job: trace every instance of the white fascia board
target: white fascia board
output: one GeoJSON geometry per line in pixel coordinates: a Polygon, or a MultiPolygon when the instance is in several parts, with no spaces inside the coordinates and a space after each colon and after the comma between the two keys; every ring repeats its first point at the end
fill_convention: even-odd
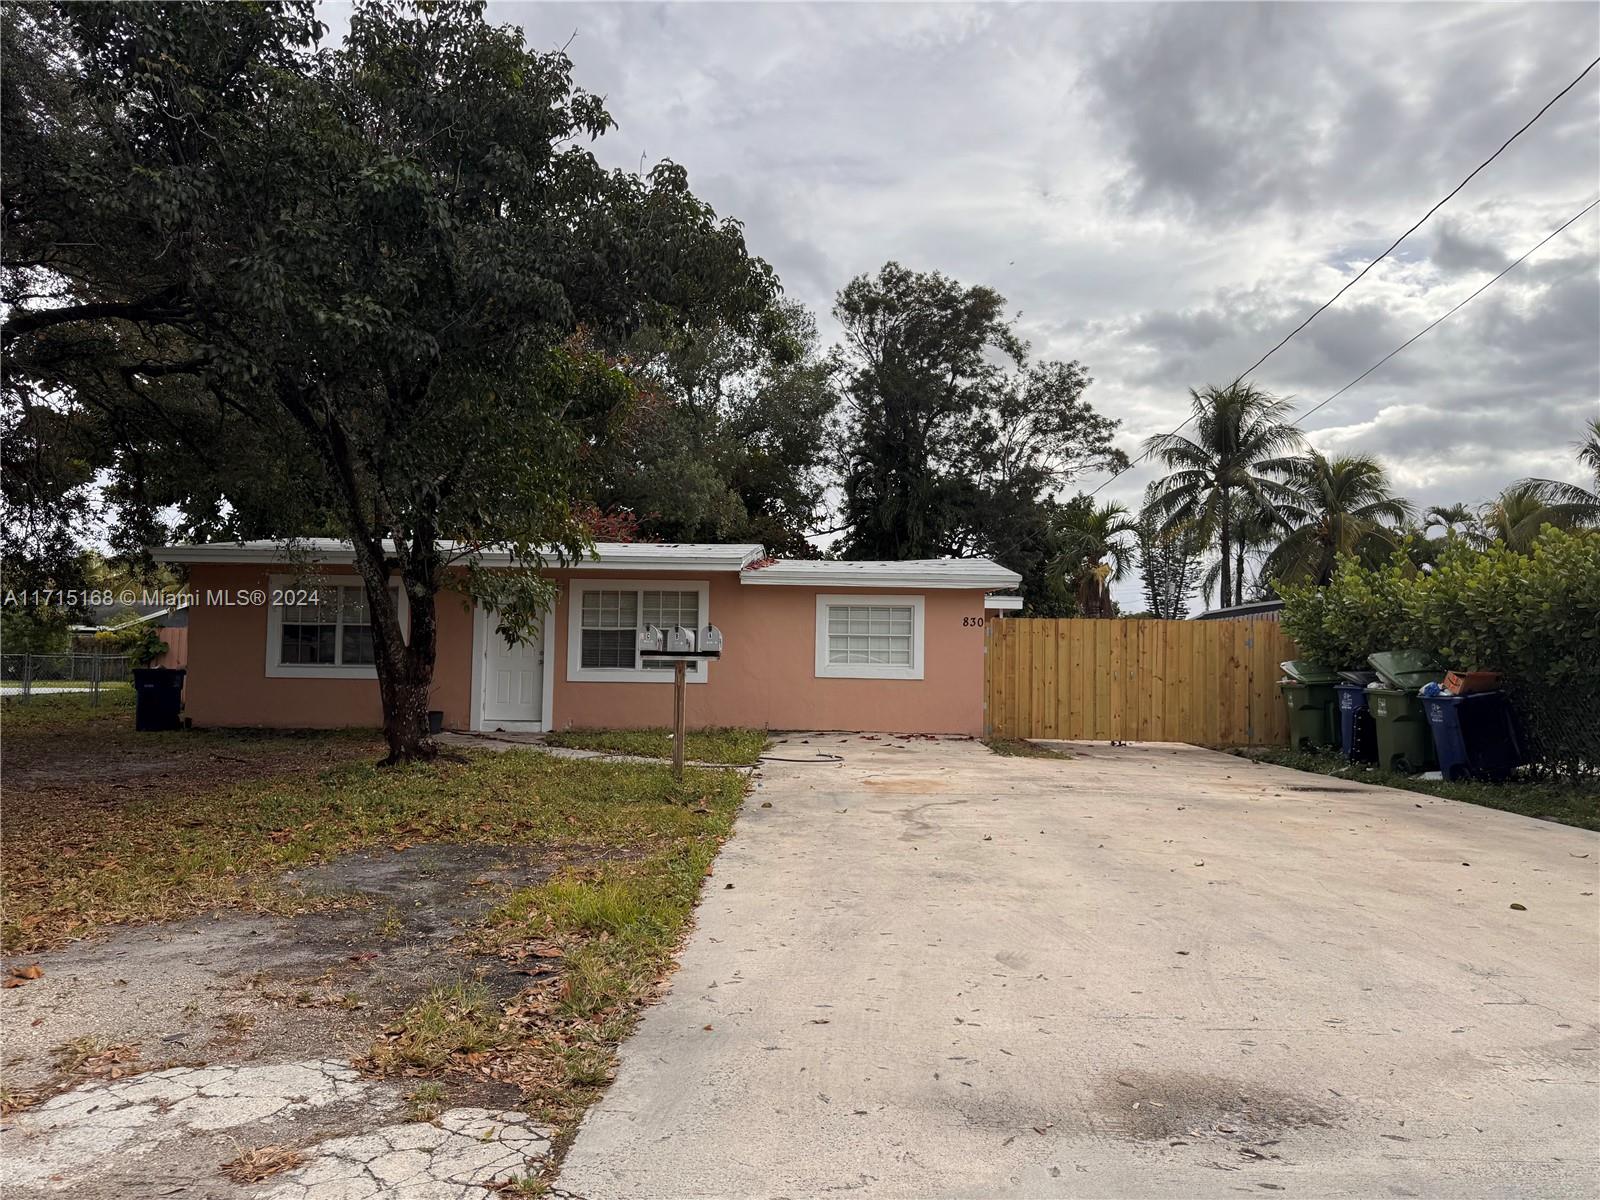
{"type": "Polygon", "coordinates": [[[1021,576],[988,560],[976,559],[931,563],[881,563],[859,564],[807,562],[781,563],[741,573],[741,583],[759,586],[812,586],[834,588],[987,589],[1014,587],[1020,583],[1021,576]]]}
{"type": "MultiPolygon", "coordinates": [[[[761,545],[608,543],[596,545],[597,558],[584,558],[565,564],[572,569],[619,571],[739,571],[765,554],[761,545]]],[[[193,564],[274,564],[306,561],[315,564],[350,564],[355,560],[350,544],[330,539],[302,539],[291,544],[267,541],[152,547],[152,557],[161,562],[193,564]]],[[[510,551],[488,547],[477,554],[477,563],[487,567],[508,567],[514,565],[510,551]]],[[[453,543],[440,543],[440,551],[450,556],[457,549],[453,543]]],[[[548,553],[547,567],[560,567],[553,551],[548,553]]],[[[393,553],[393,544],[385,542],[385,553],[393,553]]]]}

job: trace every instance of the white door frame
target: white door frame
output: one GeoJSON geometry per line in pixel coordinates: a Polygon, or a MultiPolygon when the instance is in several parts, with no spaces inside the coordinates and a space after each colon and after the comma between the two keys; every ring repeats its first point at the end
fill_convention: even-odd
{"type": "MultiPolygon", "coordinates": [[[[474,732],[489,729],[483,715],[483,698],[488,679],[486,662],[492,638],[496,636],[490,610],[475,600],[474,606],[469,726],[474,732]]],[[[554,604],[543,616],[541,634],[543,650],[541,716],[540,721],[517,721],[497,720],[493,722],[493,728],[521,732],[547,732],[553,729],[553,699],[556,608],[554,604]]]]}

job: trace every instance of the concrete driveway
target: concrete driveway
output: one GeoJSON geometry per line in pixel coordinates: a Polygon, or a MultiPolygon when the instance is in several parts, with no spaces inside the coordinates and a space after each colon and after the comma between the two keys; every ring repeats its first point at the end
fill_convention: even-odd
{"type": "Polygon", "coordinates": [[[1425,1196],[1594,1195],[1600,1188],[1600,1025],[1599,835],[1495,811],[1264,766],[1182,745],[1075,746],[1073,761],[994,757],[978,742],[813,736],[780,744],[774,755],[842,754],[843,764],[769,763],[717,867],[670,993],[625,1047],[618,1081],[587,1119],[566,1159],[559,1188],[581,1197],[1046,1196],[1378,1195],[1425,1196]]]}

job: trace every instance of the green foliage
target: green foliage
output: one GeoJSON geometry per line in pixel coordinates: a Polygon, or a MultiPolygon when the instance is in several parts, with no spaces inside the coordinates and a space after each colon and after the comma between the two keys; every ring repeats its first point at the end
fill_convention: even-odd
{"type": "MultiPolygon", "coordinates": [[[[342,45],[305,54],[320,32],[312,4],[7,6],[8,79],[4,129],[8,186],[19,162],[34,169],[5,205],[7,399],[29,406],[18,459],[67,434],[76,457],[41,473],[30,504],[106,471],[118,543],[131,549],[161,538],[160,513],[177,511],[180,537],[285,537],[332,533],[349,538],[370,597],[379,683],[394,757],[418,753],[435,648],[434,598],[455,565],[476,563],[487,545],[504,546],[530,575],[548,546],[571,558],[586,544],[572,501],[589,448],[612,431],[634,395],[617,355],[644,328],[670,337],[720,320],[741,331],[763,326],[777,290],[770,268],[747,254],[741,229],[694,197],[682,168],[665,161],[644,175],[605,170],[585,146],[612,126],[601,99],[575,86],[566,56],[529,51],[520,28],[487,24],[482,5],[361,0],[342,45]],[[392,559],[410,600],[411,636],[403,639],[386,577],[392,559]]],[[[530,606],[512,604],[501,618],[526,625],[530,606]]]]}
{"type": "Polygon", "coordinates": [[[677,338],[647,329],[627,344],[626,364],[642,395],[615,436],[597,445],[590,463],[594,496],[605,511],[633,513],[639,537],[683,542],[755,542],[784,557],[814,556],[806,535],[819,526],[829,445],[827,432],[837,400],[830,361],[820,352],[814,320],[798,303],[778,303],[760,329],[743,331],[722,321],[677,338]]]}
{"type": "Polygon", "coordinates": [[[1146,507],[1159,518],[1163,531],[1187,527],[1216,549],[1219,557],[1204,583],[1208,595],[1212,581],[1220,581],[1222,606],[1244,602],[1244,551],[1266,530],[1276,503],[1293,501],[1295,492],[1279,478],[1291,469],[1292,454],[1302,443],[1301,431],[1291,423],[1292,408],[1288,403],[1248,385],[1237,384],[1191,392],[1193,432],[1158,435],[1147,440],[1146,451],[1169,470],[1147,496],[1146,507]]]}
{"type": "Polygon", "coordinates": [[[133,667],[145,667],[165,653],[167,649],[166,643],[161,638],[159,629],[153,622],[136,620],[135,615],[130,613],[121,627],[105,630],[95,635],[96,648],[102,653],[116,655],[126,655],[133,667]]]}
{"type": "Polygon", "coordinates": [[[1407,616],[1407,596],[1419,577],[1399,555],[1379,567],[1367,567],[1354,558],[1341,557],[1326,587],[1314,583],[1292,584],[1280,581],[1276,587],[1285,604],[1281,619],[1285,630],[1298,646],[1301,657],[1336,669],[1365,668],[1370,654],[1384,650],[1428,649],[1407,616]]]}
{"type": "Polygon", "coordinates": [[[833,310],[845,333],[839,361],[846,395],[842,425],[842,557],[858,559],[906,559],[985,553],[1024,575],[1031,611],[1042,611],[1051,573],[1044,567],[1058,552],[1051,529],[1057,514],[1050,498],[1085,470],[1123,465],[1127,458],[1111,444],[1117,422],[1098,413],[1083,396],[1091,378],[1077,362],[1033,361],[1006,313],[1005,297],[986,287],[966,287],[936,272],[917,273],[891,261],[874,276],[858,276],[840,292],[833,310]]]}
{"type": "Polygon", "coordinates": [[[1138,518],[1136,527],[1138,563],[1148,610],[1143,615],[1155,618],[1181,620],[1188,616],[1188,599],[1196,581],[1200,556],[1205,540],[1201,530],[1190,524],[1174,523],[1169,526],[1163,523],[1150,503],[1157,486],[1153,484],[1145,490],[1145,504],[1138,518]]]}
{"type": "Polygon", "coordinates": [[[1367,656],[1379,650],[1422,650],[1450,669],[1500,671],[1547,765],[1578,773],[1600,770],[1600,735],[1595,732],[1593,714],[1600,709],[1600,531],[1565,531],[1547,525],[1525,556],[1498,542],[1481,551],[1458,539],[1445,545],[1431,574],[1414,570],[1403,550],[1381,567],[1365,567],[1353,558],[1342,558],[1328,587],[1283,585],[1283,625],[1305,657],[1336,668],[1366,665],[1367,656]]]}

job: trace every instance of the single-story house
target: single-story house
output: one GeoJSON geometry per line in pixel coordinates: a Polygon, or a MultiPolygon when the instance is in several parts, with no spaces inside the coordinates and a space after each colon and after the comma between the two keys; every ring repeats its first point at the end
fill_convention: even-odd
{"type": "MultiPolygon", "coordinates": [[[[720,628],[726,642],[720,659],[691,665],[685,695],[689,725],[978,734],[983,731],[985,620],[989,604],[1006,609],[1015,597],[988,598],[990,590],[1016,587],[1020,576],[985,558],[864,562],[771,560],[760,545],[607,543],[581,564],[547,570],[558,590],[554,607],[530,643],[509,644],[497,634],[492,613],[449,590],[438,598],[438,647],[431,703],[450,730],[533,731],[588,727],[638,728],[671,724],[673,670],[641,658],[638,640],[645,625],[720,628]]],[[[195,725],[209,726],[330,727],[380,724],[381,713],[363,592],[348,543],[306,539],[289,548],[270,542],[167,546],[153,551],[158,560],[187,566],[190,591],[186,710],[195,725]]],[[[511,565],[507,554],[480,556],[483,566],[511,565]]]]}

